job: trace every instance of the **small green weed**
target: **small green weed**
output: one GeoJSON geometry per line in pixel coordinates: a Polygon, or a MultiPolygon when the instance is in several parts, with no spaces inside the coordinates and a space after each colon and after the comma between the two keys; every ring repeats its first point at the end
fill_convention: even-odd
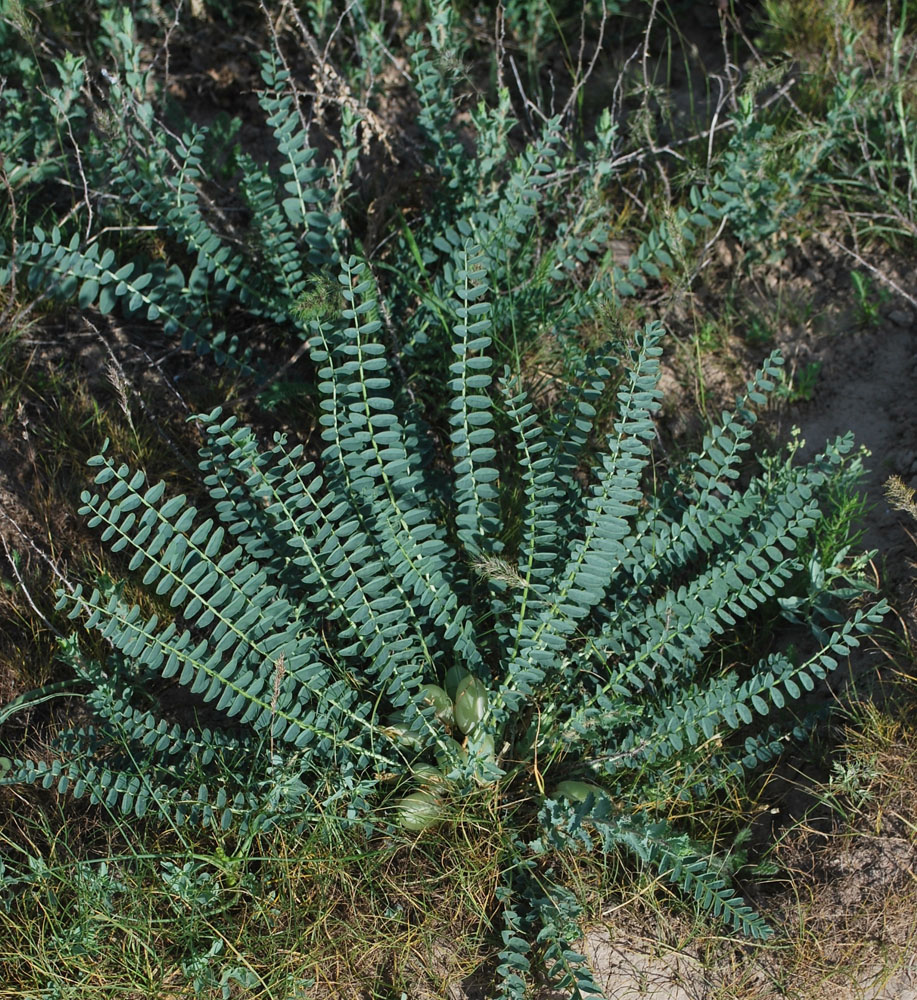
{"type": "Polygon", "coordinates": [[[818,380],[818,376],[822,366],[821,362],[810,362],[792,372],[783,371],[778,382],[776,393],[777,397],[788,403],[805,402],[811,402],[814,398],[818,380]]]}
{"type": "Polygon", "coordinates": [[[76,1000],[106,995],[215,1000],[245,996],[282,1000],[309,996],[315,986],[336,998],[446,996],[488,958],[487,926],[497,903],[494,895],[505,834],[492,816],[469,817],[458,836],[454,830],[418,842],[402,838],[390,846],[359,836],[341,837],[332,825],[320,822],[298,837],[281,830],[255,838],[241,858],[218,858],[211,837],[176,831],[154,832],[111,811],[104,825],[35,795],[14,800],[8,792],[2,798],[8,817],[0,831],[0,848],[8,866],[0,865],[0,998],[64,996],[76,1000]]]}
{"type": "Polygon", "coordinates": [[[890,296],[887,290],[881,286],[877,286],[871,276],[859,271],[852,271],[850,276],[855,300],[855,305],[859,326],[878,327],[881,322],[881,307],[889,301],[890,296]]]}
{"type": "Polygon", "coordinates": [[[769,53],[789,52],[796,56],[836,56],[839,47],[838,24],[851,23],[854,17],[855,0],[764,0],[762,7],[762,31],[758,42],[769,53]]]}
{"type": "Polygon", "coordinates": [[[757,313],[753,313],[747,317],[744,336],[747,343],[751,346],[756,347],[767,346],[773,343],[775,335],[774,330],[764,317],[757,313]]]}
{"type": "Polygon", "coordinates": [[[711,353],[722,349],[725,342],[725,335],[721,325],[718,321],[712,319],[704,322],[700,327],[696,335],[699,349],[704,353],[711,353]]]}

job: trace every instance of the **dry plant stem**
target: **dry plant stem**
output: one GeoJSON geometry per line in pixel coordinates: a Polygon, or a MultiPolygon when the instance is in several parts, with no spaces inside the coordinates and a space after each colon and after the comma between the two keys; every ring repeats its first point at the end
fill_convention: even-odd
{"type": "Polygon", "coordinates": [[[179,23],[184,4],[184,0],[177,0],[175,7],[174,16],[171,23],[166,30],[162,45],[153,60],[151,66],[156,64],[160,57],[164,57],[163,89],[167,94],[169,90],[170,64],[170,45],[171,37],[179,23]]]}
{"type": "MultiPolygon", "coordinates": [[[[30,550],[41,559],[69,593],[73,592],[74,588],[72,584],[59,568],[53,559],[37,545],[34,541],[5,510],[0,507],[0,517],[10,525],[30,550]]],[[[7,556],[9,552],[7,548],[7,556]]]]}
{"type": "Polygon", "coordinates": [[[650,154],[654,156],[654,163],[663,185],[666,204],[672,204],[672,195],[670,182],[667,174],[658,156],[658,150],[650,123],[651,119],[649,111],[649,99],[652,89],[650,81],[648,68],[650,37],[658,9],[659,0],[653,0],[647,21],[641,58],[641,64],[644,88],[643,95],[644,121],[646,122],[645,135],[650,150],[650,154]]]}
{"type": "Polygon", "coordinates": [[[401,361],[402,347],[400,339],[397,334],[387,302],[380,297],[379,304],[386,331],[392,344],[393,348],[391,356],[393,365],[399,377],[407,395],[412,404],[416,404],[417,399],[401,361]]]}
{"type": "Polygon", "coordinates": [[[162,363],[169,354],[175,352],[169,352],[156,361],[150,357],[149,353],[141,348],[136,348],[147,362],[150,368],[155,368],[162,382],[177,400],[186,413],[190,414],[193,410],[178,390],[171,379],[162,371],[162,363]]]}
{"type": "Polygon", "coordinates": [[[658,8],[659,0],[652,0],[652,5],[647,20],[641,57],[641,67],[644,85],[644,100],[650,91],[650,85],[648,67],[650,36],[658,8]]]}
{"type": "MultiPolygon", "coordinates": [[[[4,535],[0,533],[0,540],[9,565],[16,579],[20,589],[30,607],[46,627],[59,639],[63,638],[62,634],[57,630],[35,603],[28,588],[19,571],[4,535]]],[[[0,512],[4,518],[18,528],[4,512],[0,512]]]]}
{"type": "Polygon", "coordinates": [[[598,36],[593,54],[585,73],[583,73],[583,63],[586,43],[585,36],[586,13],[585,4],[581,17],[579,47],[576,76],[576,82],[567,100],[561,113],[565,119],[572,114],[576,100],[580,92],[593,73],[602,50],[606,25],[608,16],[606,0],[602,0],[602,10],[598,30],[598,36]]]}
{"type": "Polygon", "coordinates": [[[723,7],[719,7],[720,21],[720,35],[723,54],[723,67],[729,81],[728,98],[734,112],[738,110],[738,103],[736,95],[737,85],[741,75],[741,70],[732,63],[729,52],[727,27],[728,29],[728,22],[724,15],[723,7]]]}
{"type": "MultiPolygon", "coordinates": [[[[312,57],[317,78],[313,109],[319,117],[323,103],[330,100],[342,106],[350,107],[365,127],[369,135],[364,134],[363,144],[364,152],[368,152],[369,136],[376,137],[391,160],[396,160],[385,125],[371,109],[353,95],[347,81],[336,69],[330,60],[327,48],[323,53],[291,0],[283,0],[282,13],[288,13],[312,57]]],[[[262,10],[266,12],[264,0],[259,0],[262,10]]],[[[349,4],[341,18],[350,10],[349,4]]]]}
{"type": "MultiPolygon", "coordinates": [[[[741,24],[741,19],[730,13],[725,15],[744,43],[758,65],[763,67],[767,65],[766,60],[762,57],[754,43],[748,36],[741,24]]],[[[807,118],[795,101],[788,88],[778,95],[784,98],[797,115],[803,120],[807,118]]],[[[769,100],[764,107],[773,102],[769,100]]]]}
{"type": "MultiPolygon", "coordinates": [[[[276,714],[277,705],[281,689],[282,682],[286,672],[284,655],[282,652],[274,665],[273,686],[270,707],[272,724],[276,714]]],[[[269,748],[270,758],[273,762],[275,754],[273,724],[270,731],[269,748]]]]}
{"type": "Polygon", "coordinates": [[[700,253],[700,261],[689,278],[689,286],[694,282],[701,271],[707,267],[712,258],[709,253],[718,242],[729,220],[727,217],[722,217],[716,231],[705,244],[700,253]]]}
{"type": "Polygon", "coordinates": [[[649,206],[633,191],[627,186],[627,185],[621,184],[621,188],[633,202],[637,205],[641,212],[641,221],[645,221],[649,213],[649,206]]]}
{"type": "MultiPolygon", "coordinates": [[[[877,191],[884,191],[888,185],[878,175],[875,168],[874,158],[870,153],[867,135],[862,130],[856,129],[856,135],[859,143],[862,160],[867,166],[871,186],[877,191]]],[[[917,226],[911,217],[905,215],[897,205],[892,202],[888,206],[888,213],[884,216],[895,221],[913,236],[917,237],[917,226]]],[[[868,219],[884,218],[882,214],[876,213],[856,213],[868,219]]],[[[908,191],[908,201],[913,213],[912,194],[908,191]]]]}
{"type": "MultiPolygon", "coordinates": [[[[730,79],[728,87],[724,86],[721,78],[717,76],[720,92],[710,127],[660,146],[653,143],[613,159],[609,165],[612,171],[628,165],[640,164],[651,158],[667,155],[681,161],[687,159],[678,149],[702,141],[707,141],[708,166],[712,160],[713,143],[717,134],[735,128],[735,121],[731,118],[720,120],[725,103],[733,101],[735,84],[730,79]]],[[[531,112],[535,113],[544,121],[549,120],[525,92],[514,58],[505,52],[505,32],[501,6],[498,10],[497,61],[498,82],[501,87],[505,85],[504,64],[508,60],[513,70],[513,75],[522,100],[529,129],[534,130],[531,112]]],[[[638,46],[628,57],[623,65],[613,88],[611,106],[612,118],[620,118],[623,103],[623,83],[627,68],[636,58],[644,56],[645,46],[638,46]]],[[[770,96],[754,105],[756,112],[763,111],[782,99],[787,99],[797,80],[795,76],[789,78],[770,96]]],[[[556,171],[545,178],[546,182],[559,181],[592,168],[587,164],[556,171]]],[[[628,192],[645,214],[646,208],[641,200],[628,192]]]]}
{"type": "MultiPolygon", "coordinates": [[[[734,128],[736,123],[732,118],[724,121],[718,121],[715,126],[701,131],[687,137],[670,142],[663,146],[650,148],[644,148],[622,156],[613,161],[610,165],[612,169],[631,163],[637,163],[642,162],[650,157],[665,154],[684,160],[684,156],[677,152],[677,148],[706,139],[709,143],[712,135],[717,132],[734,128]]],[[[796,83],[796,77],[790,79],[776,92],[763,102],[755,105],[755,111],[765,110],[778,100],[786,96],[789,91],[796,83]]]]}
{"type": "Polygon", "coordinates": [[[544,123],[548,121],[547,117],[528,96],[525,91],[517,65],[513,56],[509,54],[509,60],[519,93],[522,98],[527,123],[530,133],[534,133],[535,129],[532,112],[538,115],[544,123]]]}
{"type": "MultiPolygon", "coordinates": [[[[907,217],[902,214],[895,206],[889,206],[889,211],[883,212],[863,210],[859,211],[844,209],[843,214],[846,219],[862,221],[873,226],[878,222],[896,223],[908,230],[912,230],[915,237],[917,237],[917,225],[907,217]]],[[[851,229],[852,234],[856,241],[856,231],[851,229]]]]}
{"type": "Polygon", "coordinates": [[[823,237],[832,245],[855,259],[859,264],[867,269],[883,283],[905,299],[912,305],[917,307],[917,298],[906,291],[896,282],[880,269],[865,259],[857,252],[849,248],[826,233],[822,233],[823,237]]]}
{"type": "MultiPolygon", "coordinates": [[[[500,3],[497,7],[495,19],[495,59],[498,88],[505,89],[505,75],[504,64],[508,62],[512,70],[518,93],[522,101],[528,127],[530,133],[535,133],[534,114],[544,123],[549,122],[549,117],[526,93],[517,64],[513,55],[507,53],[505,41],[506,29],[504,5],[500,3]]],[[[581,27],[574,86],[560,113],[561,117],[567,119],[572,116],[578,95],[594,71],[601,53],[608,16],[606,0],[602,0],[602,12],[599,26],[597,44],[584,74],[583,67],[585,56],[585,11],[581,20],[581,27]]],[[[553,81],[553,73],[550,77],[552,90],[551,108],[554,109],[553,81]]]]}
{"type": "Polygon", "coordinates": [[[709,131],[707,150],[707,168],[709,172],[713,159],[713,150],[714,140],[721,111],[726,99],[726,88],[722,77],[717,74],[712,77],[718,85],[719,91],[716,107],[712,116],[709,131]]]}
{"type": "MultiPolygon", "coordinates": [[[[410,74],[402,68],[401,60],[393,53],[383,37],[377,33],[372,33],[372,36],[378,44],[381,51],[388,57],[390,64],[399,75],[404,79],[406,83],[411,84],[411,79],[410,74]]],[[[354,5],[352,3],[347,9],[346,13],[353,27],[354,32],[356,32],[356,28],[352,18],[351,11],[354,5]]],[[[370,85],[374,84],[376,78],[373,76],[370,81],[370,85]]]]}
{"type": "MultiPolygon", "coordinates": [[[[133,432],[136,433],[130,411],[128,397],[135,400],[147,423],[154,428],[162,440],[179,461],[182,466],[188,468],[192,467],[177,445],[152,412],[147,407],[141,395],[137,392],[112,347],[98,328],[87,318],[83,318],[104,348],[109,358],[109,379],[118,395],[121,407],[133,432]]],[[[187,411],[189,411],[187,404],[162,373],[160,368],[144,353],[152,367],[156,368],[160,375],[176,396],[187,411]]]]}
{"type": "MultiPolygon", "coordinates": [[[[609,164],[612,170],[631,164],[641,163],[650,158],[659,159],[664,154],[679,160],[687,159],[678,150],[683,147],[703,140],[707,141],[707,159],[709,168],[713,158],[713,146],[716,134],[735,127],[735,121],[731,118],[720,120],[727,102],[735,109],[739,72],[726,54],[727,81],[716,75],[719,91],[715,110],[709,127],[689,136],[671,141],[662,146],[657,146],[651,135],[647,135],[648,142],[646,146],[616,158],[609,164]]],[[[616,117],[620,117],[620,110],[623,105],[623,81],[626,69],[636,57],[640,56],[645,102],[652,88],[648,67],[650,35],[653,21],[658,9],[658,0],[654,0],[642,43],[627,59],[615,84],[612,99],[612,109],[616,117]]],[[[787,98],[797,79],[792,76],[767,98],[755,104],[755,110],[759,112],[765,110],[776,102],[787,98]]],[[[669,188],[667,176],[660,170],[668,194],[669,188]]]]}
{"type": "MultiPolygon", "coordinates": [[[[47,94],[42,92],[42,96],[54,104],[64,121],[69,138],[75,154],[77,169],[82,183],[83,197],[81,204],[85,205],[87,212],[85,239],[89,239],[91,233],[93,214],[89,187],[83,164],[81,152],[73,132],[69,117],[65,112],[59,101],[47,94]]],[[[80,205],[76,205],[73,210],[78,210],[80,205]]]]}
{"type": "Polygon", "coordinates": [[[612,90],[612,96],[610,108],[610,113],[614,121],[623,120],[624,110],[624,83],[628,69],[641,53],[641,47],[637,46],[625,60],[618,75],[612,90]]]}
{"type": "MultiPolygon", "coordinates": [[[[892,8],[892,0],[886,0],[885,22],[886,42],[889,43],[894,36],[892,8]]],[[[889,79],[891,75],[893,52],[892,44],[886,44],[884,51],[884,78],[889,79]]]]}
{"type": "MultiPolygon", "coordinates": [[[[709,265],[713,258],[710,252],[718,243],[729,220],[724,217],[720,222],[715,232],[705,243],[698,256],[698,263],[684,281],[684,288],[687,290],[691,289],[694,283],[702,271],[709,265]]],[[[663,322],[667,324],[669,315],[677,309],[677,303],[674,297],[669,294],[659,300],[663,306],[661,317],[663,322]]]]}
{"type": "Polygon", "coordinates": [[[269,985],[253,966],[247,957],[239,949],[226,933],[210,920],[205,920],[206,927],[216,936],[220,938],[228,952],[232,954],[236,961],[244,965],[247,971],[253,975],[258,981],[259,986],[265,991],[269,989],[269,985]]]}
{"type": "Polygon", "coordinates": [[[134,233],[141,232],[159,232],[162,228],[157,225],[109,225],[98,231],[95,238],[97,239],[109,232],[130,232],[134,233]]]}
{"type": "MultiPolygon", "coordinates": [[[[290,86],[293,91],[294,103],[301,126],[305,135],[308,135],[311,122],[304,115],[298,93],[293,84],[293,75],[279,42],[277,27],[266,7],[264,0],[260,0],[260,7],[272,36],[273,48],[277,54],[285,70],[289,75],[290,86]]],[[[279,23],[285,12],[285,4],[276,18],[279,23]]],[[[314,59],[316,45],[312,50],[314,59]]]]}
{"type": "Polygon", "coordinates": [[[498,92],[502,92],[506,87],[504,71],[505,47],[505,9],[502,2],[498,2],[495,17],[495,64],[496,68],[498,92]]]}
{"type": "Polygon", "coordinates": [[[12,315],[12,303],[8,305],[0,316],[0,335],[21,327],[30,314],[43,302],[50,297],[49,292],[41,292],[26,305],[12,315]]]}

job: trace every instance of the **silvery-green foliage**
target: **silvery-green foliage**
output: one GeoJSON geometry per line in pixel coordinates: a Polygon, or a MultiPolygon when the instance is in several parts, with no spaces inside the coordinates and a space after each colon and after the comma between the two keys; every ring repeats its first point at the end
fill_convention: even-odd
{"type": "Polygon", "coordinates": [[[842,470],[853,440],[840,437],[806,466],[776,458],[746,477],[755,408],[773,387],[781,359],[773,354],[695,452],[646,493],[655,434],[661,329],[652,323],[627,346],[597,352],[564,403],[546,415],[534,407],[517,372],[492,373],[494,297],[485,249],[452,231],[442,238],[453,269],[444,307],[450,316],[446,436],[438,438],[413,408],[398,405],[382,335],[379,294],[369,266],[354,257],[340,263],[341,315],[310,319],[310,349],[319,374],[321,453],[312,458],[279,436],[265,449],[250,429],[218,411],[201,416],[201,471],[211,504],[203,511],[103,454],[94,459],[95,489],[84,494],[82,511],[111,552],[123,552],[158,609],[152,614],[126,602],[117,586],[60,594],[60,607],[111,647],[104,664],[82,659],[72,647],[93,722],[58,734],[54,759],[6,761],[3,782],[41,782],[129,815],[236,830],[243,836],[328,815],[368,832],[398,822],[417,831],[447,819],[476,785],[490,786],[509,800],[529,796],[540,818],[540,834],[520,831],[505,887],[504,996],[519,996],[532,943],[558,983],[585,994],[592,982],[573,949],[576,907],[560,887],[547,894],[533,867],[557,849],[626,850],[666,875],[714,914],[755,937],[768,929],[719,874],[717,864],[651,806],[673,793],[703,800],[778,754],[796,723],[780,712],[825,678],[882,612],[863,608],[823,630],[821,642],[799,658],[783,652],[722,663],[714,654],[744,622],[812,581],[798,555],[820,518],[820,494],[842,470]],[[163,680],[186,691],[194,713],[179,723],[161,701],[163,680]],[[597,427],[595,402],[610,390],[618,403],[610,426],[597,427]],[[593,434],[604,444],[584,476],[584,448],[593,434]]]}
{"type": "MultiPolygon", "coordinates": [[[[278,337],[308,338],[308,317],[323,282],[333,278],[338,257],[358,247],[347,218],[359,212],[360,175],[380,168],[362,161],[370,132],[358,103],[343,103],[338,150],[320,157],[298,89],[277,49],[262,54],[260,104],[265,118],[268,152],[263,156],[227,150],[232,131],[194,125],[166,127],[155,94],[155,82],[129,10],[103,11],[100,42],[111,58],[98,84],[102,102],[89,107],[80,95],[88,80],[81,60],[62,61],[56,68],[63,85],[50,93],[58,129],[70,129],[82,150],[81,163],[96,208],[91,220],[78,210],[66,227],[37,228],[10,253],[0,245],[0,282],[24,276],[31,288],[77,299],[79,306],[154,324],[189,347],[255,369],[260,365],[240,330],[274,330],[278,337]],[[155,229],[157,249],[111,235],[155,229]]],[[[751,209],[730,194],[745,160],[733,149],[728,170],[689,190],[686,200],[638,240],[627,262],[615,263],[610,258],[611,220],[618,212],[610,195],[624,141],[621,125],[606,112],[597,122],[593,139],[581,144],[570,122],[549,116],[522,147],[511,135],[518,124],[508,90],[469,109],[474,140],[462,133],[455,117],[461,102],[461,34],[452,0],[435,0],[425,32],[408,38],[410,81],[421,139],[409,153],[431,199],[418,211],[396,212],[401,233],[383,254],[389,306],[402,317],[398,330],[389,332],[422,382],[427,363],[450,340],[450,294],[456,261],[443,246],[444,232],[475,241],[485,256],[494,292],[492,324],[500,361],[547,336],[571,359],[579,358],[574,333],[609,304],[677,271],[689,247],[733,210],[741,216],[751,209]]],[[[354,38],[356,62],[376,66],[381,28],[358,3],[349,13],[360,27],[354,38]]]]}
{"type": "MultiPolygon", "coordinates": [[[[80,116],[73,103],[85,79],[82,58],[68,52],[55,64],[61,85],[51,86],[43,95],[42,67],[37,56],[34,29],[21,4],[4,4],[0,9],[0,48],[4,53],[3,85],[0,89],[0,160],[5,170],[6,195],[40,184],[61,170],[63,161],[61,133],[69,116],[80,116]]],[[[5,198],[0,209],[0,224],[5,228],[12,223],[16,207],[5,198]]]]}
{"type": "MultiPolygon", "coordinates": [[[[142,254],[123,257],[123,248],[108,247],[100,234],[35,229],[32,239],[19,244],[13,265],[27,276],[30,287],[76,297],[80,306],[108,313],[118,307],[125,315],[159,323],[166,334],[180,336],[186,346],[214,352],[219,361],[233,355],[245,360],[248,350],[225,328],[229,305],[241,306],[254,318],[296,329],[301,326],[297,307],[307,289],[306,272],[334,264],[334,235],[340,228],[340,214],[331,209],[325,169],[316,165],[286,72],[272,54],[263,58],[262,73],[265,89],[259,98],[276,145],[277,175],[251,156],[239,156],[241,194],[251,210],[253,221],[246,246],[241,245],[206,188],[216,168],[205,152],[208,129],[190,125],[178,136],[163,126],[149,97],[152,83],[129,11],[122,9],[117,15],[106,12],[102,17],[103,39],[116,62],[113,70],[104,73],[106,107],[94,117],[98,131],[88,135],[84,166],[95,186],[108,192],[134,222],[156,229],[159,237],[195,263],[184,269],[169,259],[142,254]]],[[[65,110],[71,119],[87,113],[80,103],[72,100],[65,110]]]]}

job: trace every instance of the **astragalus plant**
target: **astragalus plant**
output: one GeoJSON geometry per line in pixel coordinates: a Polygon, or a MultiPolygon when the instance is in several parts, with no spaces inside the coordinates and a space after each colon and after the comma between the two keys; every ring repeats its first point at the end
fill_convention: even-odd
{"type": "Polygon", "coordinates": [[[103,454],[94,459],[97,492],[84,493],[82,511],[111,552],[125,551],[159,611],[151,615],[125,603],[119,589],[78,589],[59,598],[71,618],[104,637],[111,652],[101,663],[74,654],[93,721],[57,734],[55,759],[6,761],[3,782],[40,782],[138,818],[237,831],[240,837],[330,817],[366,838],[401,828],[404,835],[436,836],[437,824],[460,823],[467,803],[487,792],[511,832],[503,889],[502,995],[522,998],[533,947],[553,981],[589,992],[592,978],[568,944],[576,935],[572,897],[560,886],[545,891],[544,859],[560,849],[627,850],[677,883],[706,909],[748,935],[766,937],[768,927],[721,878],[717,861],[667,822],[660,788],[703,800],[779,752],[796,721],[782,710],[834,669],[881,611],[858,609],[800,659],[778,651],[747,661],[724,641],[747,619],[808,582],[802,558],[820,515],[820,493],[843,473],[853,441],[840,438],[806,466],[775,458],[748,473],[753,410],[773,385],[781,360],[772,355],[696,452],[649,489],[662,331],[656,324],[592,357],[565,399],[546,414],[533,407],[518,373],[491,374],[491,295],[485,254],[453,230],[440,240],[451,285],[442,309],[453,333],[440,429],[427,427],[388,368],[376,282],[366,264],[352,257],[340,267],[341,314],[311,321],[310,349],[319,377],[322,453],[314,461],[279,437],[264,450],[252,431],[218,410],[200,417],[202,473],[213,507],[203,512],[103,454]],[[161,700],[175,686],[186,691],[182,726],[161,700]],[[610,391],[618,403],[611,423],[598,427],[595,406],[610,391]]]}

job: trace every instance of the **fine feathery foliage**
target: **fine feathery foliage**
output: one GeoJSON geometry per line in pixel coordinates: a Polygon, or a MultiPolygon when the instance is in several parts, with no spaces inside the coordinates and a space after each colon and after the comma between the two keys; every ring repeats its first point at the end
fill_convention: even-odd
{"type": "Polygon", "coordinates": [[[725,881],[716,858],[667,823],[664,804],[673,794],[702,801],[779,753],[798,721],[785,710],[836,667],[883,611],[861,607],[836,623],[824,622],[804,656],[778,651],[744,661],[728,636],[778,610],[777,597],[806,589],[805,561],[824,490],[845,473],[853,439],[841,437],[805,466],[775,456],[748,478],[744,472],[756,407],[773,387],[781,361],[773,354],[688,460],[646,493],[658,391],[661,328],[650,323],[631,346],[607,345],[551,414],[536,411],[517,373],[491,374],[493,290],[484,249],[453,231],[443,238],[452,284],[443,302],[452,332],[447,440],[441,440],[395,392],[383,343],[378,292],[368,264],[352,257],[340,263],[341,314],[309,320],[309,346],[319,373],[322,453],[314,462],[279,436],[265,451],[252,431],[216,410],[201,417],[201,471],[214,506],[211,515],[103,454],[94,459],[96,491],[84,493],[82,512],[111,551],[130,553],[130,568],[150,591],[155,614],[126,603],[119,587],[80,588],[60,595],[60,606],[110,645],[104,662],[87,658],[74,637],[67,651],[85,685],[92,721],[58,734],[52,760],[3,759],[3,783],[39,782],[134,816],[252,834],[330,816],[367,834],[399,825],[409,832],[456,820],[478,793],[490,792],[514,833],[504,888],[503,996],[522,998],[533,945],[555,983],[583,996],[595,986],[569,942],[576,939],[576,907],[561,887],[545,889],[544,864],[556,849],[626,850],[676,883],[703,908],[753,937],[767,937],[768,927],[725,881]],[[608,390],[618,399],[610,431],[596,426],[594,402],[608,390]],[[175,684],[188,692],[179,723],[161,698],[175,684]],[[582,465],[592,435],[605,442],[585,479],[582,465]]]}

